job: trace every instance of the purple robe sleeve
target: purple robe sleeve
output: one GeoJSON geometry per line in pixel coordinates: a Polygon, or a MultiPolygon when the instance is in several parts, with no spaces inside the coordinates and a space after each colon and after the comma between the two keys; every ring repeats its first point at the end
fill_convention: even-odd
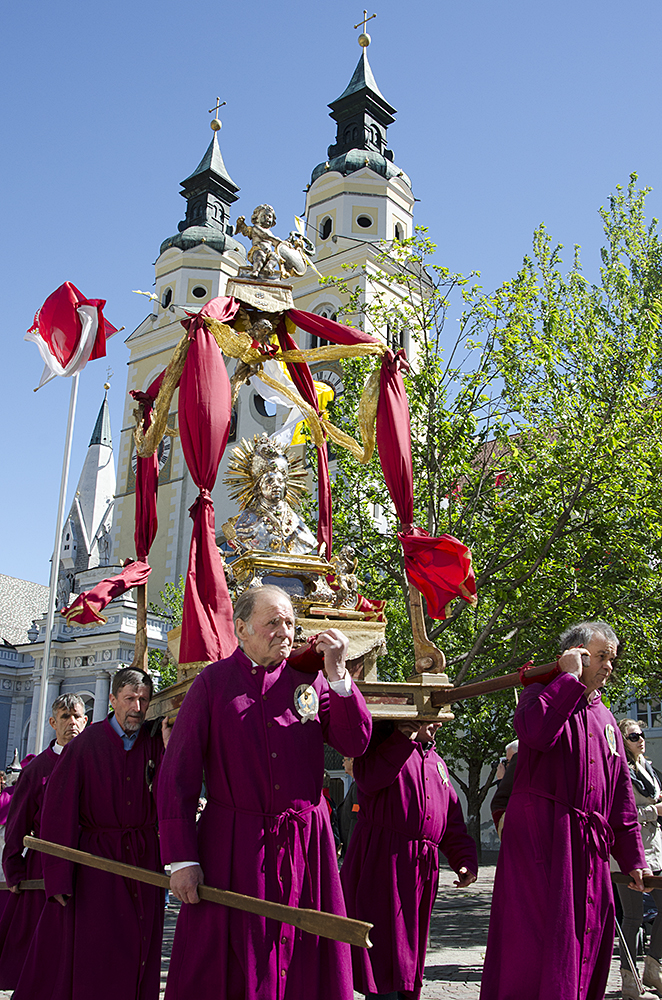
{"type": "Polygon", "coordinates": [[[382,789],[391,786],[397,779],[403,767],[415,751],[414,741],[410,740],[399,730],[395,730],[389,737],[370,753],[354,760],[354,775],[357,785],[361,791],[372,796],[382,789]]]}
{"type": "Polygon", "coordinates": [[[211,719],[208,691],[202,675],[198,675],[187,693],[176,719],[161,766],[156,793],[162,858],[164,864],[181,861],[199,862],[196,822],[196,812],[202,786],[203,770],[211,719]]]}
{"type": "Polygon", "coordinates": [[[5,845],[2,860],[4,873],[9,886],[16,885],[27,876],[27,866],[26,859],[23,855],[24,850],[23,839],[24,835],[31,834],[34,827],[34,818],[40,806],[35,795],[34,783],[30,779],[30,773],[27,767],[19,778],[10,801],[9,812],[5,830],[5,845]]]}
{"type": "Polygon", "coordinates": [[[358,757],[364,753],[369,743],[372,730],[372,718],[363,696],[356,684],[352,682],[352,694],[346,697],[338,694],[328,687],[328,681],[324,678],[325,691],[320,695],[320,718],[325,741],[344,756],[358,757]]]}
{"type": "Polygon", "coordinates": [[[629,872],[633,869],[647,867],[641,836],[641,828],[632,789],[632,782],[622,737],[619,729],[615,726],[615,733],[620,756],[620,765],[616,777],[612,806],[608,820],[614,835],[614,843],[611,848],[611,853],[619,865],[622,872],[629,872]]]}
{"type": "Polygon", "coordinates": [[[513,725],[519,738],[532,749],[543,752],[550,750],[558,740],[571,713],[586,691],[585,685],[575,677],[567,673],[562,673],[547,685],[533,684],[525,688],[520,698],[513,720],[513,725]]]}
{"type": "Polygon", "coordinates": [[[455,790],[450,785],[448,807],[445,831],[439,846],[442,852],[448,860],[450,866],[456,873],[464,866],[475,875],[478,873],[478,864],[476,844],[467,831],[461,807],[455,790]]]}
{"type": "MultiPolygon", "coordinates": [[[[79,802],[81,791],[81,778],[80,755],[72,751],[72,746],[62,755],[47,784],[43,805],[41,827],[41,838],[51,842],[78,849],[80,836],[79,813],[79,802]]],[[[60,894],[67,896],[72,895],[74,890],[74,863],[45,854],[43,863],[46,894],[49,899],[60,894]]]]}

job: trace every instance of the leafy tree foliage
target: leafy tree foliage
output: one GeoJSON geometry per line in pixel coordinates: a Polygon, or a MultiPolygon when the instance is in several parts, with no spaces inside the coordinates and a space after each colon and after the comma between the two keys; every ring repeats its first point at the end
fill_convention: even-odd
{"type": "MultiPolygon", "coordinates": [[[[185,581],[181,575],[178,584],[166,583],[164,588],[159,594],[162,605],[150,604],[150,610],[167,618],[170,622],[170,629],[180,626],[182,621],[185,581]]],[[[177,682],[177,666],[171,659],[169,655],[163,653],[159,650],[150,650],[148,656],[149,669],[160,672],[160,689],[171,686],[177,682]]]]}
{"type": "MultiPolygon", "coordinates": [[[[424,231],[384,249],[383,266],[372,278],[377,298],[367,306],[351,274],[336,281],[349,298],[347,311],[371,329],[410,331],[412,367],[406,379],[411,411],[416,521],[434,535],[449,532],[473,549],[479,600],[474,610],[458,599],[444,622],[428,621],[428,632],[446,652],[449,674],[456,683],[506,674],[530,659],[544,663],[555,659],[557,634],[572,621],[597,617],[609,620],[624,641],[625,651],[611,694],[617,698],[633,688],[660,696],[662,673],[658,655],[662,617],[660,562],[662,558],[662,409],[660,405],[662,249],[656,221],[645,221],[645,195],[632,175],[627,191],[619,187],[601,212],[606,238],[595,283],[583,274],[578,246],[568,273],[562,273],[561,246],[555,246],[543,225],[535,231],[532,250],[514,278],[489,295],[469,279],[429,262],[435,248],[424,231]],[[448,349],[447,316],[461,295],[458,335],[448,349]]],[[[355,545],[367,596],[389,598],[388,655],[382,663],[383,677],[395,679],[410,674],[414,660],[408,618],[408,595],[394,517],[376,457],[366,469],[339,453],[334,516],[335,545],[355,545]],[[383,509],[381,521],[375,521],[375,503],[383,509]]],[[[482,765],[496,760],[512,734],[513,692],[457,703],[455,720],[440,730],[439,745],[468,796],[471,830],[477,837],[480,807],[491,785],[496,764],[481,784],[482,765]]],[[[369,366],[364,360],[344,363],[346,393],[335,405],[335,417],[354,431],[356,400],[369,366]]]]}

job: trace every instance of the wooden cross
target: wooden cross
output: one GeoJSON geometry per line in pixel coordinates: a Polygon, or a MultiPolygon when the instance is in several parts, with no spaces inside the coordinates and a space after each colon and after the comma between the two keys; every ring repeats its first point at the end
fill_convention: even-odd
{"type": "Polygon", "coordinates": [[[363,10],[364,15],[363,20],[354,26],[354,30],[362,26],[363,32],[365,35],[366,31],[366,25],[369,20],[376,18],[377,14],[376,13],[368,17],[367,14],[367,10],[363,10]]]}
{"type": "Polygon", "coordinates": [[[225,106],[228,102],[220,102],[220,97],[217,97],[216,105],[213,109],[209,109],[209,113],[214,113],[216,118],[218,116],[218,111],[220,107],[225,106]]]}

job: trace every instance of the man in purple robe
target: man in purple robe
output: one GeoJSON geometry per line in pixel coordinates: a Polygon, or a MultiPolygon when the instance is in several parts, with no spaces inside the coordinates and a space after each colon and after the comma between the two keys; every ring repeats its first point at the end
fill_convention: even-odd
{"type": "Polygon", "coordinates": [[[374,923],[372,950],[352,948],[355,989],[374,1000],[418,1000],[421,992],[430,919],[438,885],[438,848],[444,853],[458,876],[455,886],[463,888],[475,881],[478,868],[476,845],[467,832],[460,805],[445,764],[435,750],[434,737],[439,724],[404,722],[393,728],[393,723],[379,723],[367,754],[353,761],[360,808],[358,821],[340,874],[349,916],[374,923]]]}
{"type": "Polygon", "coordinates": [[[49,722],[55,733],[55,738],[45,750],[23,767],[10,802],[2,864],[6,880],[11,892],[0,922],[0,989],[9,990],[15,989],[34,933],[46,900],[45,893],[37,890],[19,891],[18,884],[24,880],[42,879],[43,873],[41,853],[31,850],[25,852],[23,842],[24,835],[40,836],[41,812],[46,784],[65,747],[84,730],[87,720],[84,702],[79,695],[69,693],[58,696],[53,703],[49,722]]]}
{"type": "Polygon", "coordinates": [[[328,808],[322,794],[325,740],[345,755],[359,755],[368,745],[372,721],[363,698],[346,671],[347,637],[333,628],[321,634],[317,643],[327,676],[300,672],[287,663],[294,636],[295,617],[288,595],[278,587],[245,590],[236,601],[234,619],[240,647],[228,658],[206,667],[193,683],[178,714],[160,777],[158,798],[162,859],[172,867],[171,890],[185,903],[178,919],[166,991],[169,1000],[303,1000],[352,1000],[350,946],[299,931],[292,926],[198,900],[197,884],[204,883],[285,904],[345,915],[328,808]],[[195,815],[204,772],[207,802],[196,829],[195,815]]]}
{"type": "Polygon", "coordinates": [[[608,859],[611,852],[623,871],[631,875],[630,887],[643,891],[642,872],[646,866],[625,752],[617,724],[602,702],[600,692],[612,671],[619,644],[613,629],[602,621],[573,625],[560,638],[559,673],[548,684],[534,683],[524,689],[514,716],[514,726],[519,738],[518,764],[505,818],[496,876],[480,1000],[603,1000],[614,940],[614,906],[608,859]]]}
{"type": "MultiPolygon", "coordinates": [[[[116,1000],[157,1000],[159,993],[164,894],[162,889],[50,856],[43,855],[46,902],[14,995],[17,1000],[116,1000]]],[[[43,839],[155,871],[160,870],[155,804],[152,791],[169,731],[166,726],[152,735],[152,724],[144,722],[152,691],[151,677],[142,671],[124,667],[114,675],[110,700],[115,713],[93,725],[69,746],[49,779],[41,815],[41,835],[43,839]]]]}

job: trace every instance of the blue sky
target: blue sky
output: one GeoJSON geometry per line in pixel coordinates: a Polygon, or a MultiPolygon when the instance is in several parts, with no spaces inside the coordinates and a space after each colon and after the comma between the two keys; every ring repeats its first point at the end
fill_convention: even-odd
{"type": "MultiPolygon", "coordinates": [[[[22,340],[37,307],[64,280],[72,280],[87,296],[107,298],[107,318],[128,330],[110,343],[108,360],[91,363],[82,374],[69,495],[73,492],[102,396],[108,364],[114,372],[110,397],[115,441],[119,439],[128,359],[123,339],[145,317],[150,304],[130,290],[150,289],[160,242],[175,232],[185,209],[178,184],[198,163],[210,139],[208,112],[218,95],[226,102],[220,139],[227,169],[241,190],[236,214],[249,214],[256,203],[270,201],[284,225],[303,208],[303,190],[336,134],[326,106],[344,90],[360,54],[353,28],[363,11],[349,1],[240,4],[138,0],[99,4],[29,2],[5,6],[0,17],[2,158],[1,335],[5,361],[0,368],[3,439],[0,572],[46,584],[52,547],[70,383],[60,378],[34,394],[41,370],[37,349],[22,340]]],[[[553,238],[568,248],[581,243],[586,276],[595,276],[602,231],[597,210],[634,169],[643,185],[651,186],[650,215],[659,215],[662,162],[660,45],[662,16],[661,0],[558,0],[553,4],[477,0],[398,3],[379,0],[372,7],[370,61],[381,91],[399,112],[388,136],[398,164],[410,175],[418,199],[416,222],[426,225],[439,248],[439,262],[459,271],[479,270],[487,290],[513,275],[531,244],[532,229],[544,220],[553,238]]]]}

